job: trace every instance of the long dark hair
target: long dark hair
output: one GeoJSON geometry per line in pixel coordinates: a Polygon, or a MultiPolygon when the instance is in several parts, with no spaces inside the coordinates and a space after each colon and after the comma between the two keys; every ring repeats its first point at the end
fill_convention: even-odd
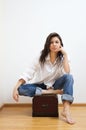
{"type": "MultiPolygon", "coordinates": [[[[55,37],[59,37],[58,38],[60,41],[62,47],[63,47],[63,43],[61,38],[59,34],[55,32],[51,33],[50,33],[46,39],[45,43],[44,48],[41,52],[41,54],[39,60],[43,65],[45,61],[45,59],[50,51],[50,48],[49,50],[51,42],[51,38],[55,37]]],[[[60,61],[61,59],[63,56],[64,55],[60,52],[58,52],[57,57],[59,57],[60,61]]]]}

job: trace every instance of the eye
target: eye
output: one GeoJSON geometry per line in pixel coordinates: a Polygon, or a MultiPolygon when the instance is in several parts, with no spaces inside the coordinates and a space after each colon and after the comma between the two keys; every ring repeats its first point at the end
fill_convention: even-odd
{"type": "Polygon", "coordinates": [[[57,40],[55,43],[59,43],[57,40]]]}
{"type": "Polygon", "coordinates": [[[50,44],[53,44],[55,42],[51,41],[50,44]]]}
{"type": "Polygon", "coordinates": [[[53,41],[51,41],[50,44],[54,44],[54,43],[58,44],[60,42],[57,40],[53,41]]]}

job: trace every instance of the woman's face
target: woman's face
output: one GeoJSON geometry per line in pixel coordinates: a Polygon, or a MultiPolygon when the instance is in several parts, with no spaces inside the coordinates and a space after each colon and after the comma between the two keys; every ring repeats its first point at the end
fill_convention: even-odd
{"type": "Polygon", "coordinates": [[[59,37],[52,37],[50,43],[50,48],[49,48],[51,53],[52,52],[58,53],[60,49],[61,45],[61,43],[59,39],[57,38],[59,37]]]}

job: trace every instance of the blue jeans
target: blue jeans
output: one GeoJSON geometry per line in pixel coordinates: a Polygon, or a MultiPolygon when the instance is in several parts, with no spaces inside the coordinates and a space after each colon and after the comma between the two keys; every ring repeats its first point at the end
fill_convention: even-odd
{"type": "MultiPolygon", "coordinates": [[[[61,90],[62,88],[63,92],[63,93],[61,97],[62,101],[64,101],[65,100],[70,102],[71,103],[72,103],[74,99],[73,96],[73,82],[74,84],[73,76],[69,74],[64,74],[63,76],[56,80],[52,87],[53,87],[54,90],[59,89],[61,90]]],[[[42,89],[46,89],[46,85],[43,83],[41,84],[27,84],[21,85],[18,89],[19,95],[27,96],[32,97],[34,97],[36,95],[41,95],[42,93],[42,89]]]]}

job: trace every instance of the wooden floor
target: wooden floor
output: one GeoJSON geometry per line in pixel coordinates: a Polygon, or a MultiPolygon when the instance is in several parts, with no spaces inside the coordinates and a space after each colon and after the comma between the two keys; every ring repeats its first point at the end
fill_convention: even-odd
{"type": "MultiPolygon", "coordinates": [[[[32,117],[32,107],[21,107],[17,106],[19,107],[5,107],[1,110],[0,111],[0,130],[86,130],[86,107],[82,106],[82,107],[75,106],[71,107],[73,108],[71,109],[73,118],[76,120],[76,124],[72,125],[68,124],[63,120],[62,119],[60,115],[59,118],[55,117],[32,117]]],[[[62,108],[63,107],[59,107],[59,113],[61,112],[62,108]]]]}

